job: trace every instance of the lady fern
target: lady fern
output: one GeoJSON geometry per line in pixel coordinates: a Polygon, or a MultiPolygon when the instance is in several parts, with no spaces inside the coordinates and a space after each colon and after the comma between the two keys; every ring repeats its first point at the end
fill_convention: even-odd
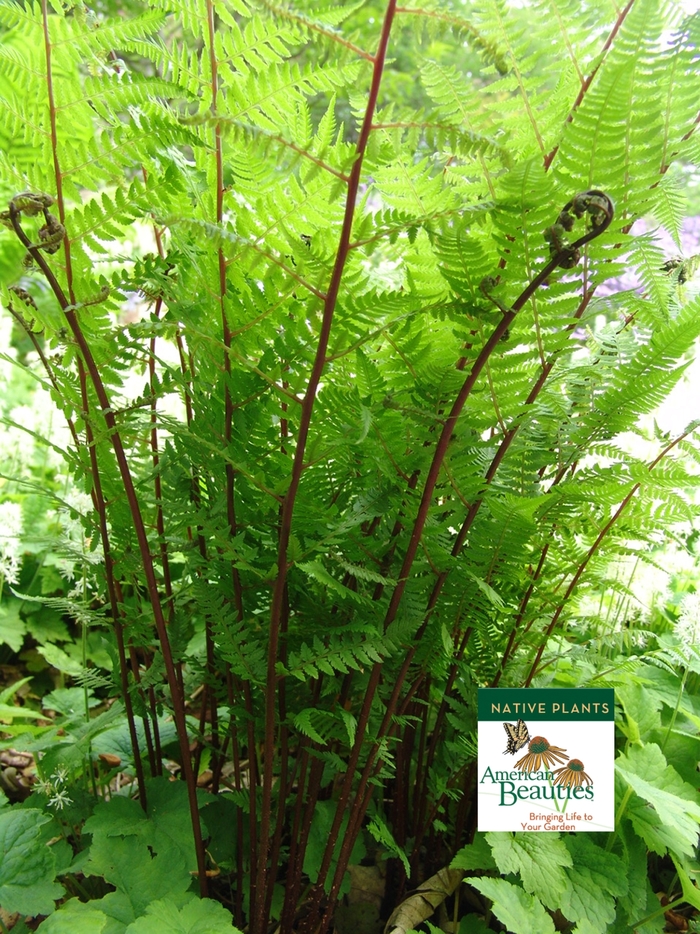
{"type": "MultiPolygon", "coordinates": [[[[679,451],[697,451],[691,428],[674,438],[658,438],[648,460],[623,454],[617,440],[666,397],[681,376],[700,330],[697,302],[671,289],[657,245],[630,230],[642,213],[677,222],[680,205],[666,181],[670,165],[695,158],[694,54],[697,16],[678,22],[657,0],[633,0],[619,13],[613,5],[538,4],[524,11],[496,0],[466,11],[445,4],[315,7],[244,0],[155,1],[126,19],[45,1],[38,5],[0,4],[3,111],[0,187],[6,198],[3,300],[29,332],[74,435],[74,475],[91,493],[105,561],[104,603],[111,618],[142,803],[147,789],[134,709],[149,720],[149,768],[160,775],[158,708],[165,706],[175,717],[197,848],[199,892],[227,897],[208,877],[192,769],[207,751],[214,792],[231,785],[237,826],[230,841],[234,921],[258,934],[275,918],[285,931],[327,929],[368,810],[395,834],[390,854],[401,853],[387,898],[443,865],[473,828],[474,689],[478,684],[548,684],[564,626],[575,627],[574,594],[596,584],[606,557],[623,547],[642,553],[660,529],[686,518],[694,475],[679,451]],[[50,194],[62,244],[55,255],[42,249],[42,216],[26,192],[50,194]],[[630,266],[640,272],[642,291],[604,297],[600,284],[630,266]],[[187,693],[196,678],[202,684],[194,755],[185,714],[187,693]],[[138,292],[146,305],[138,321],[120,323],[124,298],[138,292]]],[[[647,906],[620,898],[620,923],[632,924],[647,906]]]]}

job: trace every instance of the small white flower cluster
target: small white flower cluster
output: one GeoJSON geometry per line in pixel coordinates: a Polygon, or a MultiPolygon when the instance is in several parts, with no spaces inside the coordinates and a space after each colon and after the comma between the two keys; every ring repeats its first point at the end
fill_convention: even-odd
{"type": "Polygon", "coordinates": [[[59,768],[46,780],[38,781],[35,787],[39,793],[49,797],[48,806],[60,810],[73,803],[66,790],[63,786],[67,777],[67,769],[59,768]]]}
{"type": "Polygon", "coordinates": [[[0,504],[0,578],[10,584],[18,584],[22,553],[22,512],[20,504],[8,501],[0,504]]]}
{"type": "Polygon", "coordinates": [[[680,604],[680,614],[674,628],[675,635],[681,643],[681,650],[686,658],[690,658],[692,652],[700,649],[700,592],[686,593],[682,598],[680,604]]]}

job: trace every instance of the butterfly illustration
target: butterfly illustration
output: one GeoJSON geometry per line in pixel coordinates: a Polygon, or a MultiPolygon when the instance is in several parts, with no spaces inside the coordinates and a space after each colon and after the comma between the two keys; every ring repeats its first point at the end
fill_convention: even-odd
{"type": "Polygon", "coordinates": [[[504,728],[508,736],[507,748],[503,753],[513,755],[527,743],[530,739],[528,728],[522,719],[518,719],[517,724],[503,723],[504,728]]]}

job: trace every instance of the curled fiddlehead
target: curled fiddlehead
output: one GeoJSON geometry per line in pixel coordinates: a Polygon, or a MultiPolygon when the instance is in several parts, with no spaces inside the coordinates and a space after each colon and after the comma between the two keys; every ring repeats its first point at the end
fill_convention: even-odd
{"type": "Polygon", "coordinates": [[[611,198],[603,191],[592,189],[576,195],[565,205],[555,223],[543,231],[544,239],[548,242],[552,259],[557,259],[557,265],[563,268],[573,268],[579,261],[583,245],[601,234],[610,224],[614,215],[614,205],[611,198]],[[576,220],[588,215],[589,231],[573,243],[569,243],[568,234],[573,230],[576,220]]]}
{"type": "Polygon", "coordinates": [[[24,243],[27,238],[20,235],[18,228],[20,216],[33,217],[43,213],[44,221],[38,232],[38,242],[34,243],[26,242],[25,246],[29,247],[29,252],[25,257],[24,266],[30,268],[37,259],[36,250],[42,250],[49,254],[55,253],[59,250],[65,234],[65,229],[57,217],[48,210],[54,203],[54,199],[51,195],[40,192],[31,192],[27,191],[17,195],[11,200],[7,211],[0,212],[0,224],[14,230],[24,243]]]}
{"type": "Polygon", "coordinates": [[[480,284],[480,289],[484,296],[501,310],[505,319],[497,328],[499,339],[503,339],[514,314],[521,310],[538,288],[547,282],[549,276],[558,266],[567,269],[574,267],[580,259],[582,246],[602,234],[612,222],[614,215],[614,205],[612,199],[603,191],[592,189],[576,195],[566,204],[558,216],[557,221],[543,232],[544,238],[549,243],[550,260],[546,265],[525,288],[509,308],[492,294],[492,289],[500,283],[500,277],[485,277],[480,284]],[[568,235],[573,229],[577,220],[588,214],[589,230],[571,244],[568,235]]]}

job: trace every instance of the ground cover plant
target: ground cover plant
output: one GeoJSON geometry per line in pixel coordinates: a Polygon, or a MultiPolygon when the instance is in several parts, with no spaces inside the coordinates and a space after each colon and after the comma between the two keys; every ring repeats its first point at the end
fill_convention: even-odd
{"type": "Polygon", "coordinates": [[[655,0],[578,3],[279,4],[262,0],[79,4],[1,2],[0,295],[13,323],[2,415],[9,446],[2,470],[2,660],[21,669],[0,695],[4,801],[0,813],[0,907],[20,916],[13,930],[114,934],[294,931],[435,929],[518,933],[690,930],[698,910],[697,676],[700,615],[691,574],[683,600],[641,624],[630,609],[616,627],[580,603],[587,594],[631,600],[635,583],[608,574],[622,554],[652,567],[669,536],[691,555],[699,449],[693,420],[673,435],[644,420],[683,377],[700,330],[700,307],[691,284],[697,258],[682,248],[686,180],[697,162],[698,16],[655,0]],[[484,686],[615,686],[619,698],[616,831],[610,834],[475,834],[475,689],[484,686]],[[51,401],[64,426],[34,427],[26,412],[33,396],[51,401]],[[665,253],[652,228],[662,222],[676,246],[665,253]],[[372,878],[374,902],[353,897],[372,878]]]}

